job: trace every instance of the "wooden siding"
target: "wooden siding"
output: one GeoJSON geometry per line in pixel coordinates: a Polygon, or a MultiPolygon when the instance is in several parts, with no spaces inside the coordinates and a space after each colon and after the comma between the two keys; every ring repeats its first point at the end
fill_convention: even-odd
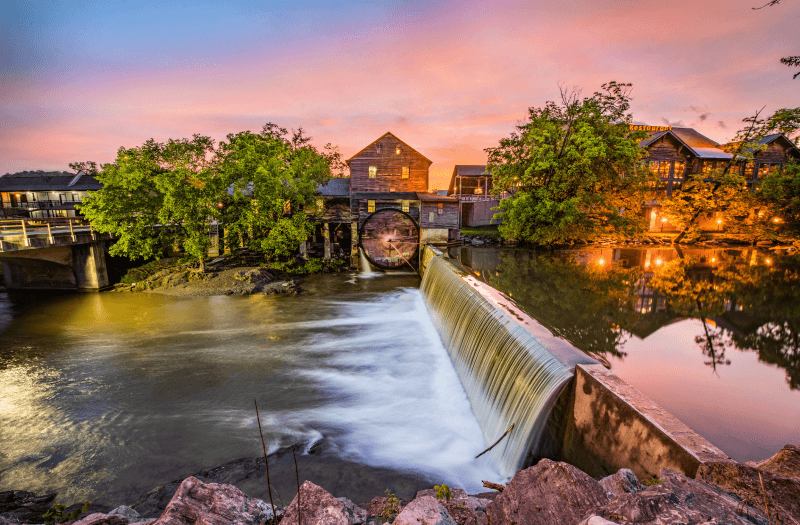
{"type": "Polygon", "coordinates": [[[316,202],[307,208],[307,211],[317,222],[342,223],[350,222],[351,218],[350,199],[336,197],[332,198],[328,197],[316,197],[323,199],[323,213],[319,214],[316,206],[316,202]]]}
{"type": "MultiPolygon", "coordinates": [[[[375,200],[375,211],[378,211],[382,209],[394,209],[402,211],[402,200],[375,200]]],[[[360,229],[367,217],[373,213],[373,212],[368,211],[368,200],[361,200],[357,202],[358,225],[360,229]]],[[[419,201],[411,200],[409,203],[409,210],[407,213],[419,224],[420,222],[419,201]]]]}
{"type": "Polygon", "coordinates": [[[424,229],[430,228],[439,229],[458,229],[459,225],[459,219],[458,214],[459,210],[458,203],[443,203],[442,215],[438,215],[438,203],[432,202],[428,203],[423,203],[421,207],[420,220],[420,227],[424,229]],[[429,213],[433,211],[433,221],[429,221],[429,213]]]}
{"type": "MultiPolygon", "coordinates": [[[[654,143],[647,147],[648,155],[644,160],[651,161],[686,161],[690,156],[680,153],[681,145],[670,136],[668,135],[659,139],[654,143]]],[[[687,152],[684,147],[684,153],[689,153],[687,152]]]]}
{"type": "Polygon", "coordinates": [[[397,139],[391,136],[385,136],[350,160],[351,192],[388,192],[393,188],[398,192],[426,192],[428,187],[430,162],[423,156],[408,146],[403,145],[401,154],[396,154],[395,148],[399,143],[397,139]],[[369,178],[369,166],[377,166],[377,178],[369,178]],[[402,179],[402,167],[409,167],[409,178],[402,179]],[[382,153],[377,152],[379,145],[382,153]]]}
{"type": "Polygon", "coordinates": [[[756,153],[755,158],[756,162],[765,163],[784,163],[788,161],[787,148],[779,144],[776,141],[772,143],[765,149],[756,153]]]}

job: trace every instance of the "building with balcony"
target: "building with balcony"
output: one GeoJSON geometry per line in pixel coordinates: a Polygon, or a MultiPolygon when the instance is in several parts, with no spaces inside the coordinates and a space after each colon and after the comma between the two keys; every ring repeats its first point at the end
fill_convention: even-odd
{"type": "Polygon", "coordinates": [[[459,214],[460,226],[479,226],[499,224],[501,220],[493,218],[496,212],[493,208],[498,206],[500,200],[509,197],[509,193],[504,191],[496,194],[492,194],[493,186],[492,176],[485,165],[455,165],[448,189],[448,195],[459,200],[459,214]]]}
{"type": "Polygon", "coordinates": [[[73,217],[81,215],[74,207],[92,191],[100,190],[103,186],[93,177],[81,171],[77,173],[61,172],[43,172],[22,172],[0,176],[0,215],[7,218],[16,217],[38,218],[53,217],[73,217]]]}

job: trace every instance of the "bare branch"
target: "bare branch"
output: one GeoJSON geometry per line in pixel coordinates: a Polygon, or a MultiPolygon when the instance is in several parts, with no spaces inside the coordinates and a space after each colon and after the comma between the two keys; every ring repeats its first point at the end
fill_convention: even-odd
{"type": "Polygon", "coordinates": [[[781,0],[770,0],[770,1],[763,5],[759,7],[750,8],[754,10],[759,10],[764,8],[765,7],[771,6],[779,4],[781,0]]]}

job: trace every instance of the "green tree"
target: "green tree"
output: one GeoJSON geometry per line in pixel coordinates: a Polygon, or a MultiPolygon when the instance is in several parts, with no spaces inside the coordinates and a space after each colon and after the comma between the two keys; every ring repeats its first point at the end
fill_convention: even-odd
{"type": "Polygon", "coordinates": [[[209,221],[217,217],[221,182],[215,175],[213,167],[214,141],[208,137],[196,135],[191,139],[170,140],[164,144],[149,139],[140,147],[119,149],[116,160],[97,169],[92,163],[77,163],[69,165],[74,169],[89,169],[104,186],[84,199],[78,207],[97,231],[113,233],[119,239],[110,250],[111,255],[121,255],[133,259],[158,257],[170,246],[181,243],[187,252],[201,261],[210,243],[208,232],[209,221]]]}
{"type": "Polygon", "coordinates": [[[502,201],[500,207],[503,220],[500,231],[503,236],[539,244],[563,243],[610,233],[634,234],[645,228],[641,208],[650,175],[636,162],[645,154],[638,145],[645,132],[631,132],[629,126],[632,120],[629,110],[631,85],[611,82],[602,86],[603,90],[581,100],[578,92],[561,90],[561,103],[548,102],[542,108],[529,108],[528,121],[520,126],[509,137],[501,139],[498,147],[486,149],[496,191],[510,190],[514,196],[502,201]]]}
{"type": "Polygon", "coordinates": [[[288,136],[288,130],[269,123],[258,134],[247,131],[228,135],[227,142],[220,142],[217,158],[217,170],[229,189],[225,214],[226,241],[234,243],[244,240],[250,248],[274,258],[288,257],[313,231],[314,225],[303,210],[313,202],[317,185],[326,183],[333,172],[341,168],[341,157],[337,149],[329,145],[321,152],[312,145],[301,129],[288,136]]]}

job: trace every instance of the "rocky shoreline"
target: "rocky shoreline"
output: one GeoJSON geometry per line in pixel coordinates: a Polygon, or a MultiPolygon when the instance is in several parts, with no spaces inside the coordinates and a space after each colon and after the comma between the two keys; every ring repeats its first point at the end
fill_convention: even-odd
{"type": "MultiPolygon", "coordinates": [[[[660,469],[659,478],[642,482],[629,470],[623,469],[598,481],[569,464],[543,459],[536,465],[520,471],[499,491],[468,495],[463,489],[439,487],[417,491],[413,498],[399,499],[389,495],[358,504],[343,496],[338,498],[308,479],[288,506],[272,508],[268,500],[250,497],[233,484],[205,482],[192,475],[175,485],[168,498],[164,492],[159,499],[163,508],[146,507],[154,491],[130,507],[92,508],[72,525],[264,525],[276,518],[284,525],[369,525],[394,524],[481,525],[574,524],[578,525],[667,524],[717,524],[770,525],[776,523],[800,525],[800,446],[787,445],[773,457],[757,463],[713,462],[701,465],[694,479],[668,468],[660,469]]],[[[22,491],[0,492],[0,525],[13,525],[44,522],[32,518],[45,512],[55,499],[55,495],[40,496],[22,491]]]]}

